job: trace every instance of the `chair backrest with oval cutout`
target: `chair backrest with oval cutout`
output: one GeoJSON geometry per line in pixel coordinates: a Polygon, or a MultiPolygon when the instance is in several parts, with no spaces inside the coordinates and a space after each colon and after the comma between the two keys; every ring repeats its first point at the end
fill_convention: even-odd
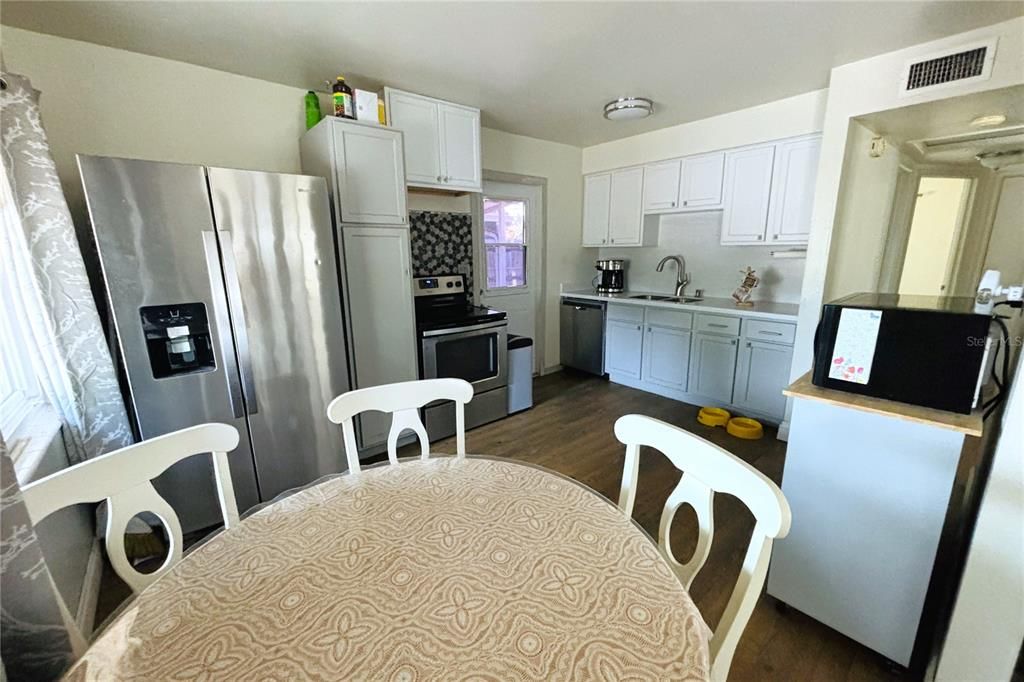
{"type": "Polygon", "coordinates": [[[397,442],[401,434],[407,430],[414,432],[419,439],[422,459],[427,459],[429,451],[429,442],[425,427],[419,416],[419,408],[438,400],[455,401],[457,456],[465,456],[465,406],[473,397],[473,386],[462,379],[443,378],[387,384],[350,391],[335,398],[328,407],[327,414],[330,421],[342,425],[346,454],[350,472],[357,473],[360,469],[353,420],[356,415],[369,410],[392,413],[392,422],[387,441],[387,449],[390,463],[397,463],[397,442]]]}
{"type": "Polygon", "coordinates": [[[614,429],[617,438],[627,446],[619,506],[627,516],[631,516],[636,496],[640,446],[652,447],[663,453],[683,475],[667,499],[659,524],[658,538],[660,550],[687,589],[708,558],[713,534],[713,499],[716,491],[736,496],[748,507],[755,519],[755,525],[737,582],[711,641],[711,676],[713,680],[725,680],[738,642],[747,624],[765,581],[773,540],[787,536],[791,518],[789,505],[778,486],[750,465],[723,449],[692,433],[658,420],[640,415],[626,415],[617,420],[614,429]],[[696,513],[699,529],[697,545],[690,560],[683,565],[673,556],[669,535],[670,527],[677,511],[684,504],[689,504],[696,513]]]}
{"type": "Polygon", "coordinates": [[[209,423],[177,431],[132,445],[67,468],[30,484],[23,489],[23,497],[30,517],[35,524],[60,509],[84,503],[108,502],[105,541],[107,554],[114,570],[136,593],[163,575],[180,558],[182,553],[182,532],[180,522],[172,507],[158,494],[151,481],[172,465],[188,457],[207,453],[212,455],[217,489],[225,525],[229,528],[238,523],[239,517],[226,453],[238,447],[239,435],[235,428],[225,424],[209,423]],[[170,544],[166,558],[161,566],[151,573],[142,573],[133,567],[125,552],[124,535],[130,519],[143,512],[155,513],[166,528],[170,544]]]}

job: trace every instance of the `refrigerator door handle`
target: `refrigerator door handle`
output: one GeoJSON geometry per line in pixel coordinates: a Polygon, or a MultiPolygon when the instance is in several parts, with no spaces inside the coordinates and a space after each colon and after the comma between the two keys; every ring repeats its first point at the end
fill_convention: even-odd
{"type": "Polygon", "coordinates": [[[213,295],[212,299],[213,315],[227,383],[230,406],[234,417],[239,418],[246,416],[243,402],[227,304],[227,299],[215,231],[205,230],[202,233],[204,252],[210,284],[213,295]]]}
{"type": "Polygon", "coordinates": [[[227,291],[227,299],[232,318],[244,397],[248,415],[258,414],[258,407],[249,346],[247,328],[234,252],[231,232],[226,230],[218,230],[222,251],[222,259],[224,266],[224,280],[227,291]]]}

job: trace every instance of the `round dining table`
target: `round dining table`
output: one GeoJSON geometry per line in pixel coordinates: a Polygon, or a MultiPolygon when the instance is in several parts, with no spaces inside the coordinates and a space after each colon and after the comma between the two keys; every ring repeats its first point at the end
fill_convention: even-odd
{"type": "Polygon", "coordinates": [[[710,629],[649,536],[610,501],[576,481],[537,466],[497,458],[441,456],[380,465],[321,481],[267,506],[200,545],[124,607],[65,676],[72,680],[148,679],[303,680],[707,680],[710,629]]]}

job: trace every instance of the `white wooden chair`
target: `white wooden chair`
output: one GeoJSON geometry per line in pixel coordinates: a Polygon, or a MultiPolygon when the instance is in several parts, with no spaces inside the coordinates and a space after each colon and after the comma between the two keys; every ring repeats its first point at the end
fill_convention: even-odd
{"type": "Polygon", "coordinates": [[[465,405],[473,398],[473,387],[463,379],[443,378],[387,384],[350,391],[335,398],[328,407],[327,414],[331,421],[342,426],[347,459],[350,473],[358,473],[360,468],[352,418],[364,411],[392,412],[392,422],[387,441],[387,449],[390,463],[397,464],[397,442],[403,431],[410,430],[417,435],[420,445],[422,460],[429,457],[429,443],[425,427],[420,419],[418,409],[436,400],[449,400],[455,402],[456,422],[457,456],[465,456],[465,405]]]}
{"type": "Polygon", "coordinates": [[[182,557],[182,528],[174,510],[156,491],[150,481],[180,460],[202,453],[211,453],[221,510],[227,529],[238,523],[239,517],[226,453],[238,447],[239,435],[235,427],[218,423],[209,423],[177,431],[117,450],[62,470],[30,484],[21,491],[32,523],[38,523],[59,509],[82,503],[108,502],[105,536],[106,552],[116,573],[137,593],[156,580],[182,557]],[[162,565],[151,573],[141,573],[132,566],[125,553],[124,534],[129,521],[140,512],[151,512],[161,519],[170,539],[168,555],[162,565]]]}
{"type": "Polygon", "coordinates": [[[631,517],[636,495],[640,446],[652,447],[663,453],[683,474],[679,483],[668,497],[659,522],[658,540],[661,551],[687,590],[708,557],[713,534],[713,498],[716,491],[738,497],[751,511],[755,519],[755,527],[735,586],[710,644],[711,678],[718,681],[726,680],[734,653],[765,582],[773,541],[788,534],[791,518],[790,508],[780,489],[762,473],[725,450],[691,433],[661,421],[641,415],[626,415],[615,421],[615,436],[626,445],[626,456],[618,507],[631,517]],[[693,555],[686,564],[679,563],[672,553],[669,532],[674,515],[683,504],[689,504],[695,511],[699,526],[699,537],[693,555]]]}

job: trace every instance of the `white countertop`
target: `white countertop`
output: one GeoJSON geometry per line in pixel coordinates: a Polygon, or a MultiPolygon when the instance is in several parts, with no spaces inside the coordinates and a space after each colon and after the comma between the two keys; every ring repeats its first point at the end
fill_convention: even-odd
{"type": "Polygon", "coordinates": [[[765,301],[754,301],[753,307],[740,307],[730,298],[704,297],[700,302],[684,303],[669,301],[659,301],[629,298],[631,296],[648,294],[655,295],[672,295],[662,292],[628,291],[616,294],[596,294],[593,289],[580,289],[578,290],[563,290],[560,296],[588,300],[603,301],[611,303],[687,310],[701,312],[714,312],[759,319],[768,319],[789,322],[796,322],[799,306],[794,304],[765,301]]]}

